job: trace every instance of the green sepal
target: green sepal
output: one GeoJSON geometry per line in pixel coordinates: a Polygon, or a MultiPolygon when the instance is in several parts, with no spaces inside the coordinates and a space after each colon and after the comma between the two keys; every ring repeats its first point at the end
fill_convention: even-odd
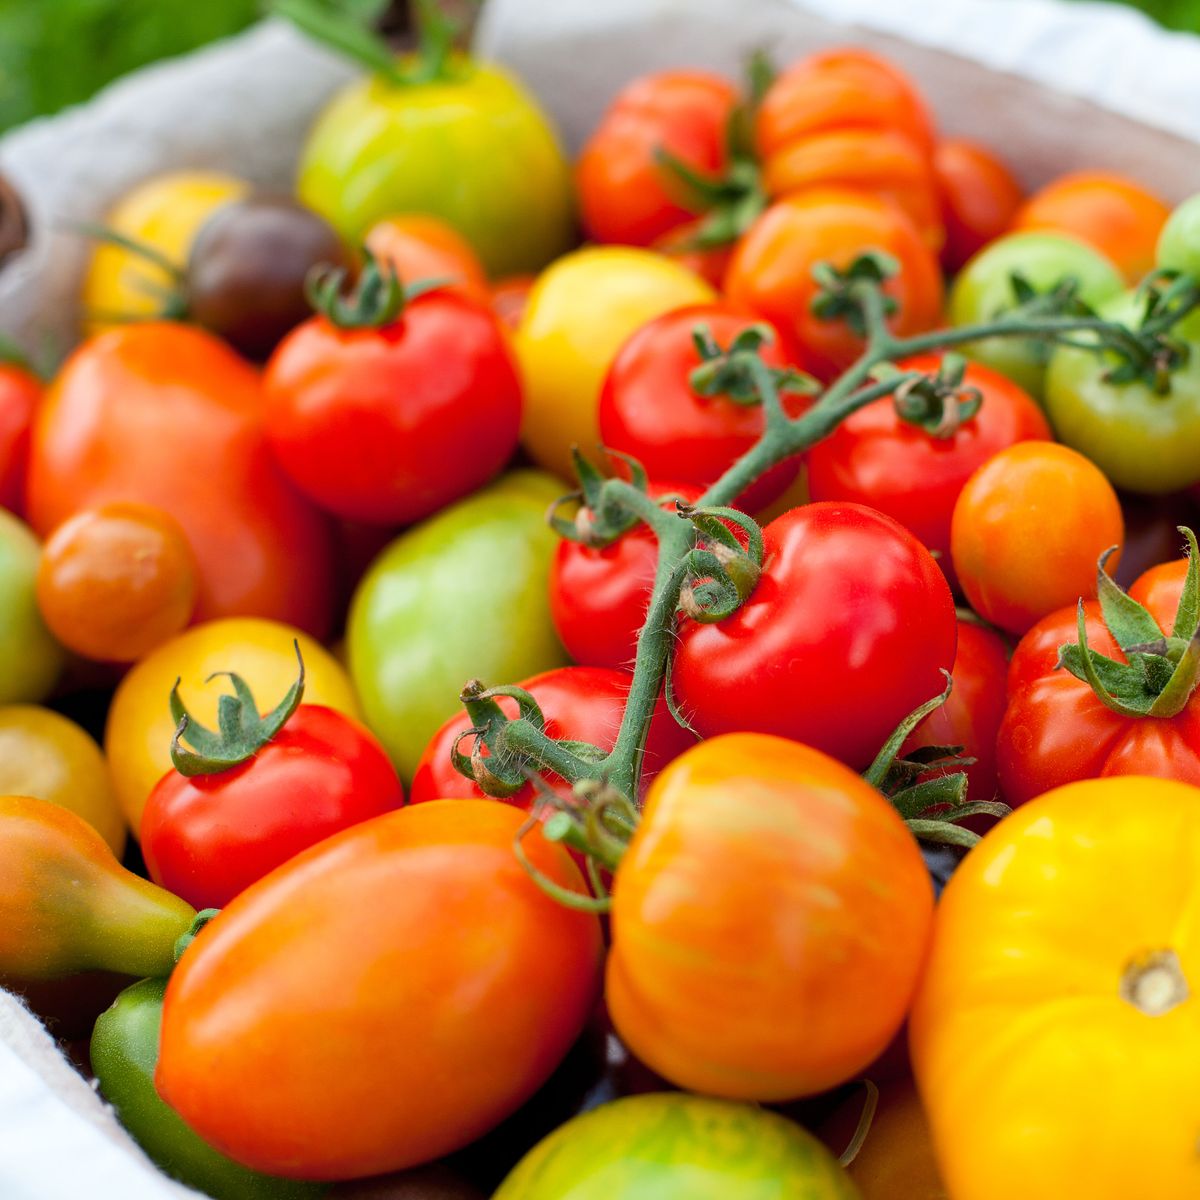
{"type": "Polygon", "coordinates": [[[311,307],[337,328],[345,330],[383,328],[400,320],[406,306],[421,296],[451,283],[449,278],[427,278],[405,286],[392,262],[381,263],[368,247],[364,246],[359,249],[363,265],[353,286],[347,290],[349,274],[346,268],[325,263],[314,265],[305,280],[305,295],[311,307]]]}
{"type": "Polygon", "coordinates": [[[937,844],[954,845],[970,849],[982,839],[979,834],[945,819],[910,819],[906,824],[912,834],[920,840],[937,844]]]}
{"type": "MultiPolygon", "coordinates": [[[[816,263],[812,269],[812,277],[819,287],[811,302],[810,309],[814,316],[823,321],[845,320],[852,331],[860,337],[866,336],[867,331],[861,295],[863,285],[875,290],[900,271],[899,261],[883,251],[869,251],[854,259],[846,268],[838,268],[826,261],[816,263]]],[[[885,293],[879,293],[883,316],[893,315],[900,309],[896,299],[885,293]]]]}
{"type": "Polygon", "coordinates": [[[757,164],[745,157],[733,157],[724,176],[712,176],[703,174],[661,146],[655,149],[655,159],[666,184],[681,204],[700,217],[689,238],[679,244],[681,248],[704,250],[727,246],[744,234],[767,207],[768,200],[763,190],[757,164]]]}
{"type": "MultiPolygon", "coordinates": [[[[689,386],[697,395],[709,398],[720,397],[740,406],[750,407],[762,404],[760,388],[748,360],[757,356],[762,346],[774,342],[776,335],[768,325],[761,323],[751,325],[737,334],[727,348],[722,348],[713,337],[708,326],[702,323],[694,327],[692,334],[693,343],[702,361],[688,375],[689,386]]],[[[769,368],[770,376],[778,391],[799,395],[817,395],[821,389],[819,383],[809,375],[792,368],[769,368]]]]}
{"type": "Polygon", "coordinates": [[[297,639],[294,646],[299,668],[297,677],[281,701],[266,716],[260,716],[251,691],[242,677],[232,672],[216,672],[206,682],[219,677],[229,678],[234,694],[222,694],[218,700],[218,730],[214,732],[197,722],[187,710],[179,694],[181,680],[177,679],[170,695],[170,710],[176,726],[171,745],[171,758],[176,771],[187,777],[220,773],[249,760],[275,737],[301,704],[305,685],[305,668],[297,639]],[[183,746],[185,740],[193,749],[183,746]]]}
{"type": "MultiPolygon", "coordinates": [[[[611,477],[604,474],[581,453],[578,446],[571,446],[571,452],[575,472],[581,487],[555,501],[548,510],[547,522],[563,539],[598,548],[609,544],[637,525],[643,519],[621,503],[605,485],[611,477]],[[572,518],[568,519],[559,515],[559,510],[572,502],[578,506],[572,518]]],[[[647,493],[649,482],[645,468],[632,456],[618,451],[606,450],[608,456],[625,464],[630,476],[628,483],[643,494],[647,493]]]]}
{"type": "Polygon", "coordinates": [[[952,437],[962,425],[976,416],[982,406],[983,395],[979,388],[964,385],[967,360],[959,354],[947,352],[935,372],[912,376],[898,385],[892,395],[896,414],[905,422],[919,427],[931,437],[941,439],[952,437]]]}
{"type": "Polygon", "coordinates": [[[218,908],[206,908],[197,913],[187,931],[179,936],[175,942],[173,954],[175,963],[179,962],[184,953],[192,943],[201,930],[222,911],[218,908]]]}
{"type": "Polygon", "coordinates": [[[952,692],[953,681],[949,672],[943,669],[946,685],[943,692],[921,705],[902,720],[893,732],[863,775],[865,781],[886,794],[885,785],[905,741],[925,718],[946,702],[952,692]]]}

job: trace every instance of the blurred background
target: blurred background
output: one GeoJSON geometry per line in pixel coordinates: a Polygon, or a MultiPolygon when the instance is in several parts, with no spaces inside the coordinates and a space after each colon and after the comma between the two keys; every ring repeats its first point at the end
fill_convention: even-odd
{"type": "MultiPolygon", "coordinates": [[[[141,66],[185,52],[245,28],[261,17],[264,0],[0,0],[0,133],[33,118],[85,100],[110,81],[141,66]]],[[[1128,0],[1131,4],[1168,28],[1200,32],[1200,0],[1128,0]]],[[[403,32],[406,5],[382,0],[326,0],[331,6],[373,12],[391,32],[403,32]]]]}

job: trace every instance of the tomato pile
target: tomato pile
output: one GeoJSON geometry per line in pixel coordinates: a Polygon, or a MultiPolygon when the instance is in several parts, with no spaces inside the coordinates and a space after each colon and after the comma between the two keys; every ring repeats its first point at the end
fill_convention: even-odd
{"type": "Polygon", "coordinates": [[[291,0],[279,7],[368,68],[319,118],[299,159],[295,198],[260,195],[238,179],[194,171],[147,179],[93,233],[82,341],[45,381],[17,362],[0,369],[0,978],[41,1013],[162,1171],[216,1197],[415,1196],[456,1200],[935,1200],[1188,1199],[1200,1195],[1200,547],[1200,196],[1173,210],[1136,181],[1098,171],[1055,179],[1028,197],[993,149],[941,137],[916,81],[865,50],[825,49],[775,72],[756,59],[747,84],[691,68],[639,77],[613,98],[573,165],[519,81],[454,49],[450,26],[426,3],[418,52],[398,59],[361,27],[291,0]]]}

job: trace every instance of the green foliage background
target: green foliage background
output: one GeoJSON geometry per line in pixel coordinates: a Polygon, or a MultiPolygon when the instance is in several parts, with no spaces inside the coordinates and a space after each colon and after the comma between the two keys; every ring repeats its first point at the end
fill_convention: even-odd
{"type": "MultiPolygon", "coordinates": [[[[87,99],[109,81],[148,62],[185,52],[246,27],[259,16],[261,0],[0,0],[0,132],[30,119],[87,99]]],[[[1200,32],[1200,0],[1133,0],[1134,4],[1168,27],[1200,32]]],[[[363,0],[339,0],[352,7],[363,0]]]]}

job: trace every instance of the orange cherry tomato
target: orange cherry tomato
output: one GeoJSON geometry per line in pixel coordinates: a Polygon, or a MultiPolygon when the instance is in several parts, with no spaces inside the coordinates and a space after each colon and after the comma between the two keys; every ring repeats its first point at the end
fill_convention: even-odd
{"type": "Polygon", "coordinates": [[[43,392],[41,381],[21,366],[0,362],[0,506],[22,516],[25,510],[25,491],[32,421],[43,392]]]}
{"type": "Polygon", "coordinates": [[[818,1093],[852,1077],[880,1054],[899,1030],[916,986],[930,928],[933,892],[917,843],[887,800],[853,771],[809,746],[771,735],[736,733],[706,739],[666,766],[649,790],[641,821],[615,874],[612,897],[612,945],[607,968],[606,1002],[620,1039],[649,1067],[681,1087],[729,1098],[768,1101],[818,1093]]]}
{"type": "Polygon", "coordinates": [[[986,245],[1008,231],[1023,199],[1021,185],[1002,161],[983,145],[964,139],[946,139],[939,142],[934,153],[933,166],[941,200],[945,239],[941,255],[943,266],[955,272],[986,245]]]}
{"type": "Polygon", "coordinates": [[[1071,235],[1099,250],[1121,270],[1128,282],[1135,283],[1154,267],[1158,237],[1172,211],[1164,201],[1134,181],[1123,176],[1101,172],[1080,172],[1062,176],[1031,196],[1016,214],[1013,228],[1020,230],[1046,230],[1071,235]]]}
{"type": "Polygon", "coordinates": [[[900,307],[891,320],[891,328],[901,336],[933,328],[941,315],[943,290],[937,258],[908,216],[888,200],[847,189],[816,188],[787,197],[771,206],[746,233],[734,253],[725,281],[726,295],[735,306],[764,317],[794,337],[804,355],[805,364],[817,374],[831,377],[850,364],[862,348],[862,341],[843,320],[822,321],[810,310],[818,288],[811,274],[813,266],[824,260],[842,268],[867,250],[883,250],[899,262],[901,271],[884,286],[900,307]]]}
{"type": "Polygon", "coordinates": [[[973,608],[987,620],[1012,633],[1022,634],[1043,617],[1082,598],[1096,597],[1098,557],[1103,551],[1124,541],[1123,517],[1117,495],[1104,475],[1087,458],[1060,444],[1041,441],[1019,442],[989,459],[969,478],[955,505],[951,528],[951,551],[956,574],[973,608]]]}
{"type": "Polygon", "coordinates": [[[499,280],[491,286],[490,301],[493,310],[507,330],[515,331],[519,325],[536,277],[531,275],[516,275],[499,280]]]}
{"type": "Polygon", "coordinates": [[[413,284],[424,280],[445,279],[452,281],[446,290],[456,291],[484,305],[490,304],[491,294],[483,266],[470,244],[452,227],[438,218],[422,214],[400,214],[381,220],[369,230],[365,238],[366,247],[382,262],[390,263],[405,284],[413,284]]]}
{"type": "Polygon", "coordinates": [[[79,512],[54,531],[43,548],[37,578],[38,603],[47,626],[63,645],[87,658],[116,662],[133,662],[187,626],[195,607],[197,586],[195,561],[181,526],[166,513],[149,505],[117,502],[79,512]]]}

